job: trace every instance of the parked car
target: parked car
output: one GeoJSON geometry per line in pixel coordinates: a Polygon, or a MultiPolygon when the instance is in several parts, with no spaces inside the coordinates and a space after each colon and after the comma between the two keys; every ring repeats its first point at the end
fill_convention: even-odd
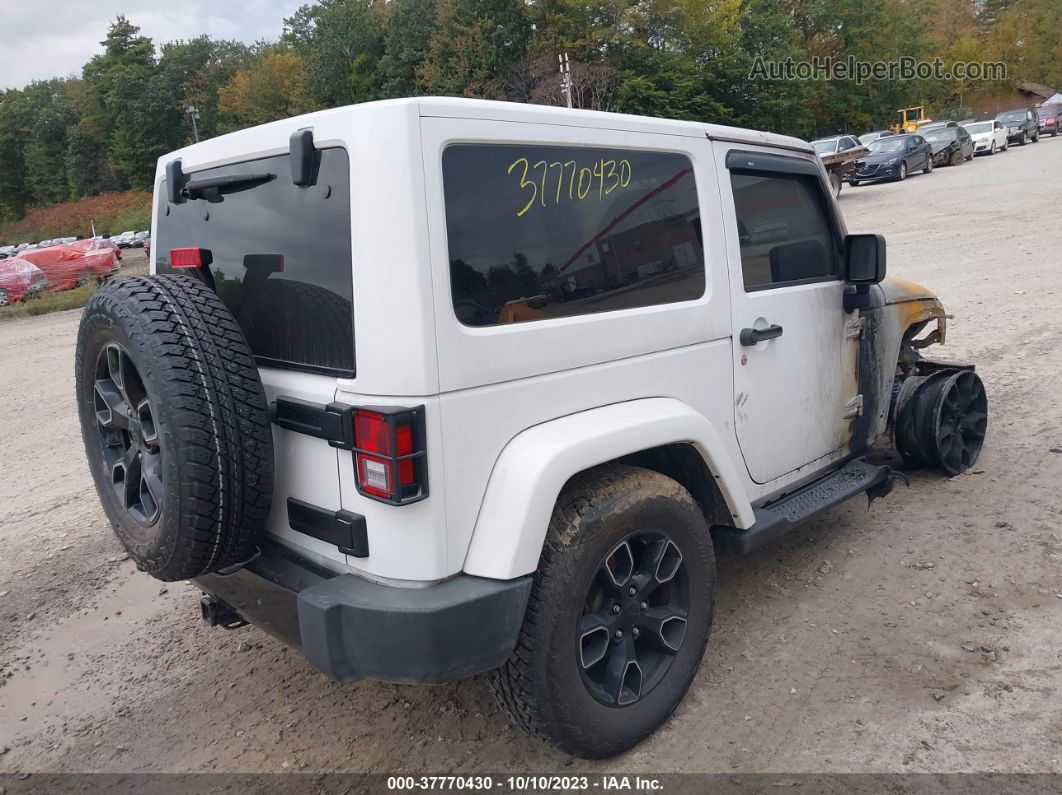
{"type": "Polygon", "coordinates": [[[18,257],[9,257],[0,261],[0,307],[8,305],[29,298],[42,292],[48,288],[48,281],[43,271],[28,261],[18,257]]]}
{"type": "Polygon", "coordinates": [[[7,245],[0,247],[0,259],[10,257],[15,255],[16,251],[16,247],[13,245],[7,245]]]}
{"type": "Polygon", "coordinates": [[[136,232],[131,230],[123,232],[115,238],[112,238],[119,248],[128,248],[132,247],[135,239],[136,232]]]}
{"type": "Polygon", "coordinates": [[[1007,130],[1003,123],[997,120],[990,120],[968,123],[963,125],[964,129],[968,132],[973,142],[975,154],[994,154],[998,151],[1006,151],[1009,147],[1009,143],[1007,130]]]}
{"type": "Polygon", "coordinates": [[[1062,104],[1048,104],[1040,107],[1037,111],[1039,120],[1038,125],[1038,134],[1049,134],[1053,137],[1057,136],[1062,130],[1062,104]]]}
{"type": "Polygon", "coordinates": [[[1006,126],[1008,131],[1008,142],[1024,145],[1029,141],[1034,143],[1038,142],[1040,133],[1039,126],[1039,117],[1035,109],[1027,108],[1006,111],[999,114],[995,117],[1006,126]]]}
{"type": "Polygon", "coordinates": [[[861,147],[860,141],[855,136],[847,135],[816,139],[811,142],[814,149],[820,156],[833,154],[861,147]]]}
{"type": "Polygon", "coordinates": [[[920,134],[904,134],[880,138],[866,146],[870,153],[856,160],[855,169],[849,178],[849,184],[854,187],[866,182],[880,180],[905,180],[910,173],[920,170],[927,174],[932,172],[934,165],[931,147],[920,134]]]}
{"type": "Polygon", "coordinates": [[[920,126],[918,130],[918,133],[923,135],[927,131],[944,128],[953,128],[959,126],[958,122],[951,120],[944,120],[946,121],[930,122],[920,126]]]}
{"type": "Polygon", "coordinates": [[[337,681],[444,682],[488,672],[501,705],[517,725],[570,753],[597,759],[617,754],[648,736],[672,714],[696,676],[711,628],[717,581],[713,545],[747,554],[853,495],[885,496],[897,478],[887,464],[867,460],[872,443],[892,437],[906,460],[957,475],[977,461],[987,426],[986,391],[971,366],[923,360],[928,344],[943,341],[947,314],[941,302],[921,286],[885,279],[885,238],[847,232],[813,147],[792,137],[707,124],[464,99],[424,98],[367,103],[278,122],[195,144],[159,160],[154,201],[160,254],[150,276],[116,280],[101,287],[83,312],[77,343],[76,402],[88,463],[105,515],[138,567],[166,582],[191,579],[204,593],[200,608],[206,622],[234,629],[253,621],[293,646],[337,681]],[[560,284],[594,292],[568,301],[546,300],[560,284]],[[467,300],[483,307],[459,320],[456,307],[467,300]],[[211,190],[210,213],[196,199],[211,190]]]}
{"type": "Polygon", "coordinates": [[[63,290],[98,282],[115,272],[119,264],[116,249],[109,243],[95,239],[89,239],[32,251],[24,251],[20,256],[40,268],[48,278],[50,290],[63,290]]]}
{"type": "Polygon", "coordinates": [[[934,128],[921,135],[931,145],[935,165],[959,165],[973,158],[975,149],[972,138],[965,128],[960,126],[934,128]]]}
{"type": "Polygon", "coordinates": [[[144,246],[144,242],[150,235],[150,231],[142,231],[136,233],[133,238],[131,245],[134,248],[141,248],[144,246]]]}
{"type": "Polygon", "coordinates": [[[889,130],[881,130],[879,131],[872,131],[859,136],[858,138],[859,142],[865,146],[874,141],[884,137],[891,136],[895,133],[889,130]]]}

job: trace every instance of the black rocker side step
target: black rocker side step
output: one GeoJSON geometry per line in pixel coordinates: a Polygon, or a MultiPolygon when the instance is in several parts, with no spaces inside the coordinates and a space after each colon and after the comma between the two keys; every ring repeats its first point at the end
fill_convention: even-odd
{"type": "Polygon", "coordinates": [[[746,555],[829,509],[859,494],[868,492],[871,499],[886,495],[892,486],[890,467],[873,465],[861,458],[851,461],[841,468],[778,499],[754,510],[756,520],[752,527],[744,529],[726,527],[717,529],[715,537],[723,548],[737,555],[746,555]]]}

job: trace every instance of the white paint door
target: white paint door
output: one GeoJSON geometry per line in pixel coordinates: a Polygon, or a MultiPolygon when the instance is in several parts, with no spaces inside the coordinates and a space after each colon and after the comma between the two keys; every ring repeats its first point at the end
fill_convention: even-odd
{"type": "Polygon", "coordinates": [[[856,316],[843,312],[844,283],[841,279],[843,229],[814,156],[765,150],[747,151],[739,144],[714,144],[724,212],[732,302],[736,430],[749,475],[758,483],[768,483],[807,465],[839,453],[848,441],[852,412],[856,411],[858,339],[849,339],[845,323],[856,316]]]}

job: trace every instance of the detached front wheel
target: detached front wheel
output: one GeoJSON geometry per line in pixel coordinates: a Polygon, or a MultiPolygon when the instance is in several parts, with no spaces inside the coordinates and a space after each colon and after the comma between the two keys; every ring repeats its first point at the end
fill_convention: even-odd
{"type": "Polygon", "coordinates": [[[554,512],[517,647],[504,667],[491,674],[493,688],[501,706],[520,727],[569,753],[588,758],[610,757],[638,743],[663,723],[681,702],[701,662],[712,621],[715,585],[715,565],[710,533],[698,506],[683,486],[659,473],[628,466],[608,466],[577,476],[565,489],[554,512]]]}
{"type": "Polygon", "coordinates": [[[988,425],[987,395],[981,378],[972,370],[942,369],[925,376],[912,376],[903,382],[898,393],[894,431],[897,449],[908,464],[936,468],[951,476],[964,472],[976,463],[983,447],[988,425]]]}

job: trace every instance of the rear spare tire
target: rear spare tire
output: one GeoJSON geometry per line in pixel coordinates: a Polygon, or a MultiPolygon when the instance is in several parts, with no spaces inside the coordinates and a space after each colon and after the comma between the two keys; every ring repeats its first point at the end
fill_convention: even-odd
{"type": "Polygon", "coordinates": [[[270,509],[273,486],[273,451],[269,417],[263,387],[242,331],[216,294],[203,283],[185,276],[163,276],[121,279],[103,284],[85,308],[79,329],[75,365],[79,419],[88,462],[103,508],[118,538],[141,569],[166,582],[192,578],[245,561],[253,555],[270,509]]]}

